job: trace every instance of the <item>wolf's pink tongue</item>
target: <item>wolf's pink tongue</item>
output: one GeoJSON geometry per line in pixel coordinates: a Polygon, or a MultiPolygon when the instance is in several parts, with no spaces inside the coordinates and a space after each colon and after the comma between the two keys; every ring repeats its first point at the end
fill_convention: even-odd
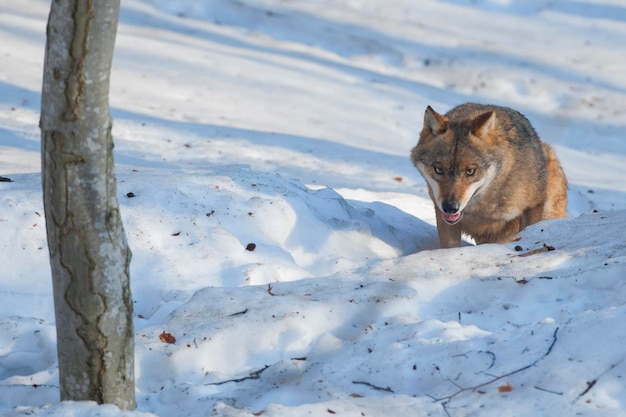
{"type": "Polygon", "coordinates": [[[450,214],[442,213],[444,220],[450,223],[454,223],[455,222],[460,218],[461,214],[461,213],[450,214]]]}

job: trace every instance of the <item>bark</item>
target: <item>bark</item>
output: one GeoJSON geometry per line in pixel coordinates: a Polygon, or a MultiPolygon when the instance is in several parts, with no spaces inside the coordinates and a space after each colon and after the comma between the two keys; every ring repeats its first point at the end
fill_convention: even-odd
{"type": "Polygon", "coordinates": [[[119,12],[119,0],[106,1],[86,0],[53,0],[48,22],[41,111],[43,193],[53,286],[57,333],[61,400],[91,400],[100,403],[113,403],[124,409],[136,408],[134,386],[134,350],[129,269],[131,254],[127,244],[118,206],[108,97],[110,72],[119,12]]]}

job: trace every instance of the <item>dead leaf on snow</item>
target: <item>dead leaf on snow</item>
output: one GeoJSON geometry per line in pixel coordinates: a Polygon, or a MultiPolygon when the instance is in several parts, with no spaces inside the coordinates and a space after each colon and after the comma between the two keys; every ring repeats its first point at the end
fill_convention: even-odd
{"type": "Polygon", "coordinates": [[[171,334],[164,331],[160,334],[159,339],[163,342],[168,344],[172,344],[176,343],[176,338],[171,334]]]}
{"type": "Polygon", "coordinates": [[[508,381],[507,382],[505,385],[501,386],[498,387],[498,392],[502,393],[505,392],[510,392],[514,389],[508,381]]]}

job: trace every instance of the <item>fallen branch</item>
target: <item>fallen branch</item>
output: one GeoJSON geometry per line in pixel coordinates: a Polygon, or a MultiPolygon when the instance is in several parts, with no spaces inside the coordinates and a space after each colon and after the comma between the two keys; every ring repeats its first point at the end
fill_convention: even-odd
{"type": "Polygon", "coordinates": [[[246,314],[248,312],[248,308],[247,308],[243,310],[235,313],[230,314],[226,317],[232,317],[246,314]]]}
{"type": "Polygon", "coordinates": [[[604,376],[612,370],[621,364],[626,358],[622,358],[621,360],[613,364],[607,369],[594,379],[590,381],[586,381],[587,385],[586,389],[579,394],[573,402],[574,403],[589,392],[596,384],[600,378],[604,376]]]}
{"type": "Polygon", "coordinates": [[[379,386],[374,385],[370,383],[362,381],[352,381],[353,384],[364,385],[379,391],[383,391],[393,393],[395,392],[389,387],[384,388],[379,386]]]}
{"type": "Polygon", "coordinates": [[[542,248],[535,249],[530,251],[523,254],[517,255],[520,257],[526,257],[540,253],[548,251],[554,251],[556,247],[548,245],[544,243],[542,248]]]}
{"type": "Polygon", "coordinates": [[[481,388],[491,384],[495,382],[523,371],[535,366],[536,362],[528,365],[505,374],[497,376],[493,376],[492,379],[480,384],[470,387],[462,387],[450,380],[448,380],[460,389],[451,395],[439,398],[429,395],[427,395],[435,401],[435,402],[442,401],[448,402],[458,395],[464,392],[469,391],[475,391],[481,388]]]}
{"type": "Polygon", "coordinates": [[[448,402],[447,400],[446,402],[442,402],[441,404],[444,411],[448,417],[452,417],[451,416],[446,406],[448,402]]]}
{"type": "Polygon", "coordinates": [[[272,283],[268,284],[267,288],[267,292],[270,296],[274,296],[277,295],[272,292],[273,288],[272,284],[270,284],[272,283]]]}
{"type": "Polygon", "coordinates": [[[582,393],[578,395],[575,401],[577,400],[588,393],[595,385],[597,383],[597,379],[595,379],[591,381],[587,381],[587,387],[582,393]]]}
{"type": "Polygon", "coordinates": [[[540,391],[541,391],[553,394],[562,396],[563,394],[563,392],[559,392],[543,388],[538,386],[534,386],[534,388],[540,391]]]}
{"type": "Polygon", "coordinates": [[[554,332],[552,342],[547,351],[545,355],[537,360],[536,363],[540,360],[549,355],[551,352],[556,343],[557,339],[557,333],[559,329],[558,327],[557,327],[554,332]]]}
{"type": "MultiPolygon", "coordinates": [[[[447,404],[454,398],[464,392],[469,391],[475,391],[481,388],[503,379],[524,371],[537,365],[542,360],[550,354],[557,340],[557,336],[559,328],[557,327],[553,334],[552,341],[546,352],[540,357],[533,362],[525,366],[504,374],[496,376],[492,375],[492,379],[477,385],[469,387],[463,387],[451,380],[447,380],[459,388],[457,389],[459,390],[450,395],[440,398],[427,394],[428,397],[432,398],[434,402],[442,402],[442,404],[447,404]]],[[[447,412],[445,405],[443,410],[447,412]]]]}
{"type": "Polygon", "coordinates": [[[223,381],[219,382],[204,384],[207,385],[221,385],[232,382],[236,382],[236,383],[245,381],[246,380],[255,379],[259,379],[262,372],[263,372],[271,366],[269,365],[265,365],[264,367],[258,370],[250,372],[249,376],[238,378],[223,381]]]}

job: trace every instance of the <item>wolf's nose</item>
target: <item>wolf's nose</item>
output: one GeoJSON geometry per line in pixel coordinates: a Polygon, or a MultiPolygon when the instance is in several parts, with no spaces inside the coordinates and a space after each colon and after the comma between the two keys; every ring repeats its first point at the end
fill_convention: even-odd
{"type": "Polygon", "coordinates": [[[442,204],[442,208],[444,213],[449,214],[454,214],[458,212],[460,207],[460,206],[459,202],[455,201],[444,201],[442,204]]]}

